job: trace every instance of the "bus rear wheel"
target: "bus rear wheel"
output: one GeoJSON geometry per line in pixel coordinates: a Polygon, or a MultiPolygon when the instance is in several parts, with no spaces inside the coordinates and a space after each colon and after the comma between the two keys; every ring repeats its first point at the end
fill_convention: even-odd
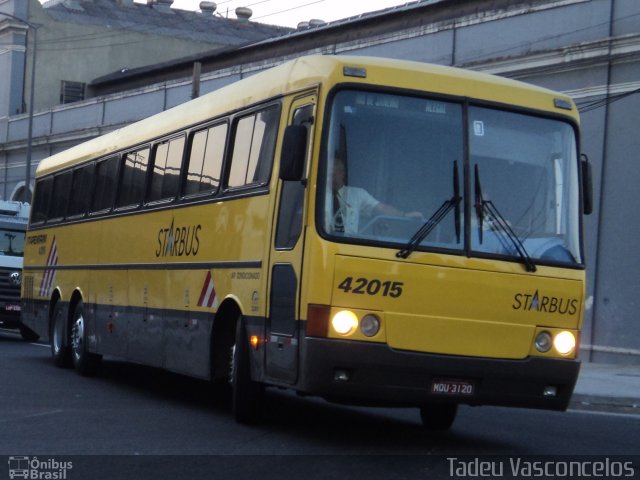
{"type": "Polygon", "coordinates": [[[249,424],[254,424],[260,421],[262,416],[264,396],[264,385],[251,379],[250,360],[250,352],[246,332],[246,328],[240,315],[236,325],[236,330],[235,343],[231,350],[231,367],[230,378],[232,386],[232,410],[235,418],[238,423],[249,424]]]}
{"type": "Polygon", "coordinates": [[[52,358],[55,365],[61,368],[66,368],[71,367],[72,363],[69,335],[67,325],[67,318],[66,311],[63,307],[60,302],[57,302],[54,307],[52,318],[50,340],[51,338],[51,348],[52,358]]]}
{"type": "Polygon", "coordinates": [[[428,404],[420,407],[420,414],[423,425],[425,429],[435,431],[442,431],[450,429],[456,417],[458,406],[457,404],[428,404]]]}
{"type": "Polygon", "coordinates": [[[74,309],[73,317],[71,328],[71,349],[73,364],[77,372],[84,376],[90,376],[96,373],[101,360],[100,356],[88,351],[87,340],[87,333],[86,318],[84,312],[83,301],[79,301],[74,309]]]}

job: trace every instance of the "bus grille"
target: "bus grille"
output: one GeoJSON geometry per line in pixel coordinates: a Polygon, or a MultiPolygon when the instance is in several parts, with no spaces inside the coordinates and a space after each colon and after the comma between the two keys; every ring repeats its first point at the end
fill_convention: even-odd
{"type": "Polygon", "coordinates": [[[16,285],[12,280],[10,275],[16,272],[23,273],[18,269],[0,268],[0,302],[5,303],[7,302],[14,303],[20,299],[20,294],[21,288],[19,283],[16,285]]]}

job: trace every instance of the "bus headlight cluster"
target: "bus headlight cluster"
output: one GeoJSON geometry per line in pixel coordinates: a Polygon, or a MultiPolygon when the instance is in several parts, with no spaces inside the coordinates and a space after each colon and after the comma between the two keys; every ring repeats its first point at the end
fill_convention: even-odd
{"type": "Polygon", "coordinates": [[[562,331],[555,336],[554,341],[554,346],[559,353],[563,355],[567,355],[573,352],[576,346],[576,341],[575,337],[571,332],[567,331],[562,331]]]}
{"type": "Polygon", "coordinates": [[[543,331],[538,334],[535,339],[535,346],[538,351],[544,353],[548,352],[552,347],[555,347],[556,351],[562,355],[569,355],[575,350],[576,344],[576,340],[574,334],[568,331],[562,331],[553,336],[549,331],[543,331]]]}
{"type": "Polygon", "coordinates": [[[373,314],[365,314],[360,321],[355,313],[349,310],[341,310],[332,317],[331,323],[334,331],[340,335],[345,336],[351,335],[359,328],[361,333],[367,337],[374,337],[380,330],[381,323],[379,318],[373,314]]]}
{"type": "Polygon", "coordinates": [[[346,310],[342,310],[335,314],[332,320],[332,325],[334,329],[338,334],[346,336],[352,334],[358,326],[358,320],[357,316],[353,312],[346,310]]]}
{"type": "Polygon", "coordinates": [[[366,314],[362,319],[360,323],[360,329],[363,334],[368,337],[373,337],[379,332],[380,328],[380,321],[376,315],[370,314],[366,314]]]}

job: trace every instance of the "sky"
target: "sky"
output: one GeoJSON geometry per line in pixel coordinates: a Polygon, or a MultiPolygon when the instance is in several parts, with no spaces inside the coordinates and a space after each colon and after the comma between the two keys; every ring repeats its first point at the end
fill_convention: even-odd
{"type": "MultiPolygon", "coordinates": [[[[328,22],[393,6],[406,4],[408,0],[401,1],[397,0],[223,0],[215,1],[217,5],[217,12],[224,16],[231,18],[235,18],[235,8],[240,7],[250,7],[254,13],[251,19],[257,22],[291,27],[295,28],[299,22],[315,19],[320,19],[328,22]]],[[[197,10],[201,0],[176,0],[173,6],[187,10],[197,10]]],[[[134,0],[143,3],[147,3],[143,0],[134,0]]]]}

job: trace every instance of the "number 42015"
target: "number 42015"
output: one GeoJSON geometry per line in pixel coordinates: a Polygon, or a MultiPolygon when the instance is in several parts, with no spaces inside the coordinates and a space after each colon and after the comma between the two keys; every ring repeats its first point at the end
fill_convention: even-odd
{"type": "Polygon", "coordinates": [[[337,287],[346,293],[388,296],[392,298],[396,298],[402,296],[404,283],[395,281],[383,281],[376,279],[361,278],[346,277],[337,287]]]}

